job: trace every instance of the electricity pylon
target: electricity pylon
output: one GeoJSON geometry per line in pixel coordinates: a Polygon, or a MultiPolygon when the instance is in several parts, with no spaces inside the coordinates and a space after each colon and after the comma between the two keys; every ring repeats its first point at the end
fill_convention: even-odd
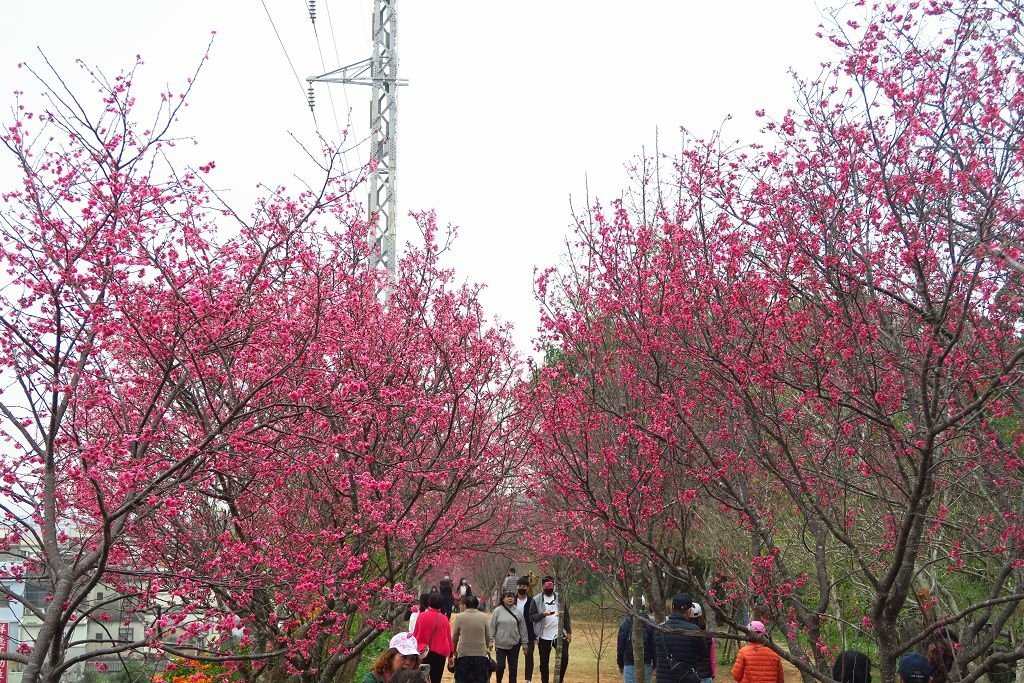
{"type": "Polygon", "coordinates": [[[384,266],[394,279],[397,265],[396,208],[397,161],[396,133],[397,129],[397,89],[409,82],[398,77],[398,60],[396,45],[397,18],[395,8],[398,0],[374,0],[371,57],[324,74],[306,79],[309,83],[320,82],[365,85],[371,86],[370,126],[370,162],[368,211],[371,222],[376,222],[377,230],[371,237],[371,252],[376,260],[373,265],[384,266]]]}

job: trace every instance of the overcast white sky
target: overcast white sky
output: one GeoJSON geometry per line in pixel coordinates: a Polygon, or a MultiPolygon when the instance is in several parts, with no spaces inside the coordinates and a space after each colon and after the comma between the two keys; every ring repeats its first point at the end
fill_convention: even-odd
{"type": "MultiPolygon", "coordinates": [[[[398,212],[435,208],[441,222],[459,225],[460,236],[448,261],[464,279],[487,284],[483,299],[490,314],[514,323],[519,346],[529,354],[538,319],[532,288],[534,268],[557,264],[570,223],[569,200],[581,206],[587,176],[592,197],[611,198],[628,182],[622,166],[644,146],[651,152],[658,128],[663,152],[671,153],[681,125],[703,136],[718,128],[731,113],[726,137],[749,138],[757,132],[756,108],[779,114],[794,100],[790,68],[812,77],[833,53],[814,35],[822,18],[813,0],[516,0],[402,0],[398,3],[400,75],[412,83],[399,93],[398,212]]],[[[372,0],[319,0],[315,34],[303,0],[175,0],[55,0],[32,2],[0,1],[0,116],[8,121],[13,90],[24,90],[30,102],[40,90],[16,64],[24,60],[40,65],[39,47],[63,73],[77,75],[76,57],[112,73],[129,66],[137,53],[147,62],[138,85],[140,100],[166,82],[176,87],[194,70],[214,29],[218,36],[178,132],[197,136],[200,146],[179,149],[183,165],[217,161],[211,180],[246,214],[258,183],[299,187],[295,176],[315,178],[289,134],[312,141],[316,124],[275,32],[275,26],[300,80],[368,56],[372,0]]],[[[319,86],[315,119],[325,136],[336,135],[329,90],[343,125],[350,106],[358,137],[365,136],[370,91],[360,86],[319,86]]],[[[399,242],[417,238],[407,218],[399,224],[399,242]]],[[[12,183],[7,161],[0,158],[0,187],[12,183]]],[[[366,162],[365,146],[350,162],[366,162]]]]}

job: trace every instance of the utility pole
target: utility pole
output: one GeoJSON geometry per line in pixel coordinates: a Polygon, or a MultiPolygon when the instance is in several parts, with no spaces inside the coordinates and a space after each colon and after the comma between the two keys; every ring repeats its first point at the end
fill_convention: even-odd
{"type": "Polygon", "coordinates": [[[372,31],[372,57],[308,79],[309,84],[316,82],[371,85],[369,188],[368,211],[370,221],[376,223],[376,230],[371,236],[372,265],[385,267],[394,280],[397,265],[396,250],[397,245],[396,226],[397,220],[396,195],[397,173],[397,89],[409,83],[404,79],[398,79],[398,58],[396,48],[397,17],[395,8],[398,0],[374,0],[372,31]]]}

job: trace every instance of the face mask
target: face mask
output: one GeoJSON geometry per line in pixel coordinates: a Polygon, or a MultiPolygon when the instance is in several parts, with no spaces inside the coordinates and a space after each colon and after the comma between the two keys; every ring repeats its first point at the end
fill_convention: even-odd
{"type": "Polygon", "coordinates": [[[518,594],[521,595],[525,595],[527,592],[528,591],[524,588],[519,588],[518,590],[518,594]]]}

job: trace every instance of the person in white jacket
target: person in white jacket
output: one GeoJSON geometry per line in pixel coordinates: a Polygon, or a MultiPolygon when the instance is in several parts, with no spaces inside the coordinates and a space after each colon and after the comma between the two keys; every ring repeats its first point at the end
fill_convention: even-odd
{"type": "Polygon", "coordinates": [[[426,611],[428,607],[429,593],[421,593],[418,605],[413,606],[409,619],[408,632],[412,633],[415,629],[415,624],[419,614],[426,611]]]}

